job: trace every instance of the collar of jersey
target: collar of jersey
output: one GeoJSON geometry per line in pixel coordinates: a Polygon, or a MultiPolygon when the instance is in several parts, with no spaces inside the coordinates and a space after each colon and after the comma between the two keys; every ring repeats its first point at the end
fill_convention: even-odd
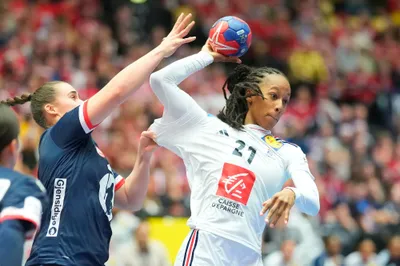
{"type": "Polygon", "coordinates": [[[253,132],[258,133],[256,134],[264,136],[267,135],[271,135],[271,131],[269,130],[267,130],[258,125],[252,124],[247,124],[243,126],[245,127],[245,128],[252,131],[253,132]]]}

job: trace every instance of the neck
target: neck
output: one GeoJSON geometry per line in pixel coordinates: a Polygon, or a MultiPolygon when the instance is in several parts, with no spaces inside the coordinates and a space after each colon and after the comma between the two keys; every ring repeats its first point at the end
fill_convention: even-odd
{"type": "Polygon", "coordinates": [[[0,157],[0,167],[8,168],[12,168],[10,167],[8,167],[10,166],[6,164],[5,160],[0,157]]]}
{"type": "Polygon", "coordinates": [[[255,123],[253,119],[249,114],[249,112],[247,112],[244,122],[244,125],[251,124],[255,124],[255,123]]]}

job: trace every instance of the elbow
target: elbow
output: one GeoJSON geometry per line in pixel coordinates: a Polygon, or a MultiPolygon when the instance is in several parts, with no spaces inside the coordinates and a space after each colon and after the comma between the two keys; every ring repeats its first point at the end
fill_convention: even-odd
{"type": "Polygon", "coordinates": [[[316,216],[319,212],[320,208],[320,204],[318,192],[312,196],[302,196],[296,204],[300,211],[310,216],[316,216]]]}
{"type": "Polygon", "coordinates": [[[150,76],[150,85],[153,90],[159,88],[157,87],[161,87],[164,80],[164,77],[161,71],[159,71],[152,73],[150,76]]]}
{"type": "Polygon", "coordinates": [[[307,214],[311,216],[315,216],[319,213],[320,209],[320,204],[319,195],[318,193],[311,199],[310,200],[310,207],[307,213],[307,214]]]}
{"type": "Polygon", "coordinates": [[[141,210],[143,206],[144,201],[128,201],[123,204],[119,204],[119,206],[118,207],[127,211],[136,212],[141,210]]]}
{"type": "Polygon", "coordinates": [[[141,210],[143,206],[143,203],[139,204],[132,204],[129,209],[133,212],[137,212],[141,210]]]}
{"type": "Polygon", "coordinates": [[[315,216],[319,213],[320,207],[320,202],[318,198],[314,203],[313,201],[313,204],[311,208],[310,207],[310,212],[307,214],[311,216],[315,216]]]}

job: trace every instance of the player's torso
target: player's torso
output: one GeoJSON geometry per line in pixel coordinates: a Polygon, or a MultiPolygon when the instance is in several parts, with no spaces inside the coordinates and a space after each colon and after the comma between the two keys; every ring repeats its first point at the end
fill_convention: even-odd
{"type": "Polygon", "coordinates": [[[101,151],[97,148],[91,138],[77,148],[69,151],[58,148],[49,137],[42,140],[40,147],[39,178],[47,189],[50,200],[49,206],[43,213],[41,229],[32,249],[33,257],[63,258],[63,263],[72,263],[79,253],[83,253],[87,257],[93,256],[97,260],[106,260],[108,252],[108,246],[111,235],[110,221],[112,217],[112,210],[114,199],[114,192],[115,180],[112,170],[101,151]]]}
{"type": "Polygon", "coordinates": [[[272,147],[274,143],[265,144],[262,139],[263,134],[252,133],[247,129],[243,131],[234,130],[216,118],[210,118],[210,122],[198,132],[194,138],[189,138],[190,145],[186,145],[183,155],[192,192],[191,199],[192,216],[189,225],[211,231],[227,237],[246,242],[254,248],[258,248],[258,241],[265,226],[264,218],[258,215],[262,207],[262,203],[279,191],[286,180],[285,163],[278,151],[272,147]]]}

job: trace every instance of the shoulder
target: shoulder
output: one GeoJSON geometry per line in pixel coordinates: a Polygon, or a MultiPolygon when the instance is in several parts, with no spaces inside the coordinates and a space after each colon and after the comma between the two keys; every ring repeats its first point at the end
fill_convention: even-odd
{"type": "Polygon", "coordinates": [[[266,140],[264,140],[278,152],[280,156],[289,161],[299,159],[307,161],[306,160],[306,156],[301,147],[296,144],[279,138],[274,136],[266,136],[266,140]]]}
{"type": "Polygon", "coordinates": [[[263,138],[266,143],[277,151],[283,149],[281,150],[294,151],[299,150],[302,152],[300,147],[294,143],[284,140],[276,136],[271,135],[267,135],[263,138]]]}
{"type": "Polygon", "coordinates": [[[233,130],[237,130],[231,127],[226,123],[221,120],[215,115],[208,113],[207,115],[207,119],[205,119],[206,123],[212,125],[213,127],[215,126],[224,127],[228,129],[229,128],[233,130]]]}
{"type": "Polygon", "coordinates": [[[26,175],[20,174],[18,172],[18,176],[17,174],[14,183],[13,181],[13,186],[18,188],[18,191],[22,194],[26,193],[27,194],[37,193],[44,194],[46,193],[46,190],[43,185],[39,180],[34,177],[26,175]]]}
{"type": "Polygon", "coordinates": [[[42,134],[40,138],[39,144],[39,148],[41,148],[46,147],[46,145],[50,142],[48,142],[50,137],[51,140],[51,137],[49,133],[51,129],[52,128],[49,128],[45,130],[42,134]]]}
{"type": "Polygon", "coordinates": [[[33,179],[33,177],[28,176],[13,170],[8,168],[5,168],[1,167],[0,170],[0,178],[2,179],[9,180],[14,183],[15,182],[26,182],[26,180],[33,179]]]}
{"type": "Polygon", "coordinates": [[[0,198],[7,198],[8,203],[14,204],[21,200],[25,200],[26,197],[32,196],[39,199],[46,199],[46,190],[42,184],[39,180],[33,177],[22,174],[14,171],[10,169],[9,171],[2,169],[0,171],[0,198]]]}

